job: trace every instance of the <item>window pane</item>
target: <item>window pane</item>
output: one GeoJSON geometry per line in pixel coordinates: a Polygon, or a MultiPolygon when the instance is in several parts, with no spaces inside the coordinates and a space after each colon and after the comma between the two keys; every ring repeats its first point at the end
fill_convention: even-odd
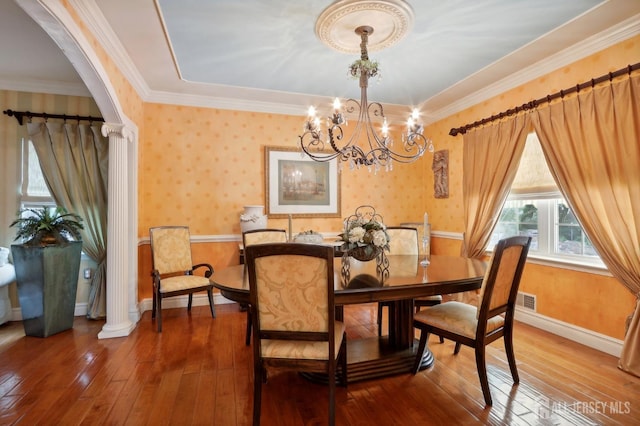
{"type": "Polygon", "coordinates": [[[557,252],[561,254],[566,254],[581,255],[583,251],[582,245],[583,237],[581,228],[578,226],[574,226],[558,225],[558,232],[559,236],[558,241],[558,247],[557,252]]]}
{"type": "Polygon", "coordinates": [[[35,149],[31,141],[28,141],[28,169],[27,171],[28,175],[24,178],[27,180],[27,196],[36,196],[51,197],[50,193],[44,179],[35,149]]]}
{"type": "Polygon", "coordinates": [[[558,218],[560,224],[568,224],[579,225],[578,220],[570,209],[566,204],[564,200],[561,199],[557,200],[558,204],[558,218]]]}
{"type": "Polygon", "coordinates": [[[586,256],[598,256],[591,242],[586,235],[579,224],[577,219],[566,203],[563,199],[556,200],[558,220],[558,244],[556,252],[560,254],[564,254],[586,256]]]}
{"type": "Polygon", "coordinates": [[[529,250],[538,250],[538,209],[536,205],[536,201],[528,200],[508,200],[504,206],[498,223],[495,228],[490,241],[491,249],[501,239],[521,235],[532,237],[532,242],[529,250]]]}

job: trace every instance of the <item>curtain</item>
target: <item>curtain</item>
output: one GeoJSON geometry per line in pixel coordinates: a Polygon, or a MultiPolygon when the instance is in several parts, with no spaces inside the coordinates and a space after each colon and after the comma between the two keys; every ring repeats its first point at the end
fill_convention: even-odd
{"type": "Polygon", "coordinates": [[[499,122],[498,124],[475,129],[464,135],[463,158],[463,201],[465,221],[465,227],[462,251],[463,256],[478,258],[483,256],[503,205],[509,193],[511,185],[514,179],[525,144],[530,118],[526,115],[520,115],[511,120],[499,122]]]}
{"type": "Polygon", "coordinates": [[[640,74],[580,92],[575,96],[532,112],[531,117],[552,173],[570,207],[611,273],[632,292],[639,297],[624,341],[619,368],[640,377],[640,151],[640,74]]]}
{"type": "Polygon", "coordinates": [[[99,126],[76,124],[40,122],[27,124],[28,132],[36,150],[45,180],[56,203],[69,211],[80,215],[83,219],[84,228],[81,232],[83,241],[83,252],[96,262],[97,266],[91,282],[87,311],[87,317],[92,319],[103,318],[106,314],[106,262],[107,206],[108,150],[108,139],[101,135],[99,126]]]}

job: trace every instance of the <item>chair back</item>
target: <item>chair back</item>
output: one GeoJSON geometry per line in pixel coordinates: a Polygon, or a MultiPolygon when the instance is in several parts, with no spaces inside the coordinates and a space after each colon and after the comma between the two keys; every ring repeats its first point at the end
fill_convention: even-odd
{"type": "Polygon", "coordinates": [[[335,319],[334,310],[334,284],[333,247],[298,243],[270,243],[250,246],[246,247],[246,262],[248,266],[250,293],[250,303],[253,309],[254,333],[254,350],[261,350],[261,339],[267,339],[309,341],[327,341],[329,350],[328,354],[330,360],[335,353],[335,343],[328,336],[333,336],[335,319]]]}
{"type": "Polygon", "coordinates": [[[285,230],[281,229],[263,228],[265,229],[256,229],[248,231],[243,232],[243,246],[247,247],[251,245],[269,243],[283,243],[287,242],[287,236],[285,230]]]}
{"type": "Polygon", "coordinates": [[[150,228],[150,237],[153,269],[158,271],[162,275],[179,272],[184,273],[192,270],[193,266],[191,253],[191,249],[189,228],[185,226],[163,226],[150,228]]]}
{"type": "Polygon", "coordinates": [[[418,232],[416,228],[410,227],[396,226],[398,227],[387,227],[387,233],[390,238],[388,255],[418,255],[419,251],[418,232]]]}
{"type": "Polygon", "coordinates": [[[532,237],[516,236],[499,241],[493,252],[489,267],[484,278],[479,301],[478,312],[479,323],[506,312],[508,321],[512,318],[519,285],[532,237]]]}

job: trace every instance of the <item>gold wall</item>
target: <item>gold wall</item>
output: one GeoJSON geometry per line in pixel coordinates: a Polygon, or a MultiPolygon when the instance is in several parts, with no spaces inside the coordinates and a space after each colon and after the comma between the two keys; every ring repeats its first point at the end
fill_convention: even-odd
{"type": "MultiPolygon", "coordinates": [[[[435,206],[430,215],[433,229],[459,232],[463,232],[462,173],[460,163],[462,156],[462,136],[448,136],[449,129],[467,124],[550,94],[576,85],[640,61],[640,36],[637,36],[515,88],[433,124],[426,129],[440,148],[450,148],[450,159],[454,159],[450,167],[450,198],[446,200],[433,200],[428,197],[426,202],[435,206]]],[[[624,339],[626,317],[632,313],[635,306],[635,296],[614,278],[600,275],[534,264],[529,262],[525,268],[520,290],[537,296],[537,313],[619,339],[624,339]]],[[[459,245],[446,244],[446,253],[459,254],[459,245]]],[[[637,176],[629,176],[630,181],[640,181],[640,170],[637,176]]],[[[439,246],[434,244],[437,252],[439,246]]]]}
{"type": "MultiPolygon", "coordinates": [[[[284,146],[295,150],[304,117],[155,104],[145,104],[145,127],[146,138],[140,141],[139,236],[148,236],[148,227],[166,224],[185,224],[190,226],[192,234],[203,235],[240,234],[239,216],[245,205],[262,205],[266,204],[264,154],[266,146],[284,146]]],[[[425,207],[423,181],[431,156],[426,155],[414,164],[397,166],[394,171],[375,174],[364,169],[351,171],[346,165],[340,174],[341,186],[342,216],[354,211],[358,205],[372,204],[388,224],[398,224],[405,221],[421,221],[425,207]]],[[[293,233],[311,229],[321,232],[340,232],[342,225],[342,217],[334,218],[293,218],[293,233]]],[[[268,225],[287,229],[287,219],[270,219],[268,225]]]]}

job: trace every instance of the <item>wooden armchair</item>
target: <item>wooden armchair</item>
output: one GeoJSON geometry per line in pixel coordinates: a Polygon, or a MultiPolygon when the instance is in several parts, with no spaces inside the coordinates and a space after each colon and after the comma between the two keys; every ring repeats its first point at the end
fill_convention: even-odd
{"type": "Polygon", "coordinates": [[[414,327],[420,329],[420,339],[413,371],[417,374],[430,333],[450,339],[456,342],[454,354],[458,353],[462,344],[474,348],[478,373],[484,398],[487,405],[493,405],[487,377],[485,357],[485,346],[503,336],[505,349],[514,383],[518,383],[519,379],[512,343],[515,302],[520,281],[532,237],[511,237],[498,242],[494,250],[492,260],[483,280],[479,306],[475,306],[454,301],[446,302],[417,313],[414,317],[414,327]]]}
{"type": "Polygon", "coordinates": [[[262,384],[266,381],[268,368],[282,368],[327,374],[329,398],[329,424],[335,424],[335,401],[336,373],[340,370],[339,380],[345,387],[347,382],[346,345],[345,325],[335,320],[333,251],[332,247],[297,243],[276,243],[249,246],[245,248],[245,256],[249,274],[250,300],[253,325],[254,393],[253,424],[260,425],[262,384]]]}
{"type": "Polygon", "coordinates": [[[162,333],[162,298],[188,294],[188,310],[191,311],[193,293],[197,292],[206,291],[208,296],[212,317],[215,318],[215,310],[212,291],[213,286],[209,279],[214,272],[211,264],[192,264],[189,228],[185,226],[164,226],[150,228],[150,235],[152,258],[153,300],[152,319],[157,318],[157,331],[162,333]],[[207,268],[203,276],[193,275],[193,271],[199,268],[207,268]]]}

